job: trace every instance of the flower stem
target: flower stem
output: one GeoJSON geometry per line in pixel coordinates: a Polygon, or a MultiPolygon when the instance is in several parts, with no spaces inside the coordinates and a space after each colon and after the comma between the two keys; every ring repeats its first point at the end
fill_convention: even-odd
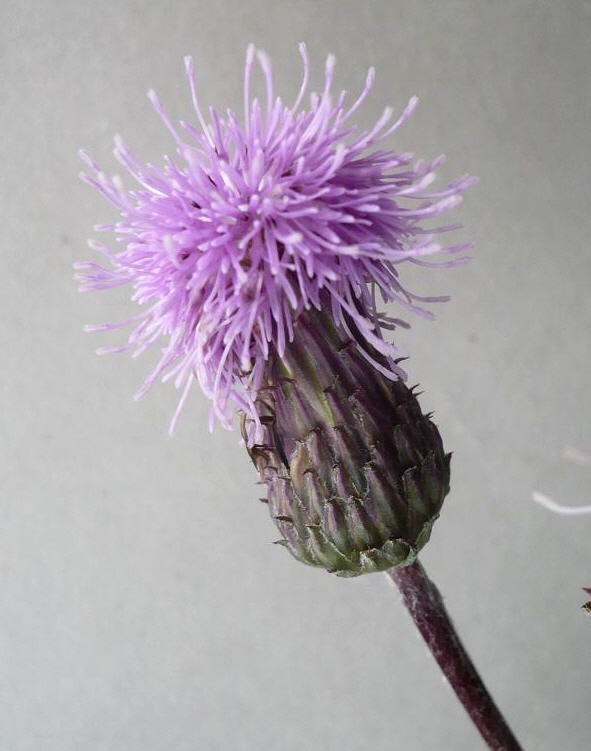
{"type": "Polygon", "coordinates": [[[490,749],[494,751],[522,751],[521,747],[490,695],[459,638],[444,605],[442,596],[417,559],[412,565],[391,568],[387,573],[401,591],[404,603],[438,664],[490,749]]]}

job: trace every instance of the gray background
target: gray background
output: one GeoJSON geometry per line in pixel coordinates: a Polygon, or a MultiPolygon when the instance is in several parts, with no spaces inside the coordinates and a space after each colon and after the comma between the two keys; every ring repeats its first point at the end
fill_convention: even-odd
{"type": "Polygon", "coordinates": [[[307,41],[318,87],[326,53],[337,54],[336,86],[357,93],[371,64],[378,68],[375,91],[359,119],[367,126],[388,103],[400,108],[416,92],[420,108],[389,145],[429,157],[445,151],[449,158],[443,177],[469,172],[482,177],[457,214],[478,247],[471,265],[449,271],[420,270],[414,286],[425,293],[451,292],[453,301],[437,309],[436,323],[418,322],[398,339],[408,352],[411,380],[420,382],[453,457],[452,493],[423,557],[488,684],[527,750],[587,749],[591,732],[591,625],[581,610],[583,585],[591,586],[590,518],[558,518],[531,502],[536,488],[569,503],[590,503],[591,468],[564,460],[565,446],[591,453],[590,248],[591,3],[585,2],[356,2],[349,0],[178,2],[4,2],[0,11],[0,193],[1,201],[0,338],[4,361],[0,377],[0,751],[181,751],[197,749],[371,751],[476,751],[482,743],[420,642],[393,589],[381,574],[346,581],[298,564],[271,542],[277,536],[236,433],[206,430],[207,401],[195,392],[171,440],[166,431],[179,394],[170,386],[158,386],[138,404],[131,398],[154,358],[95,357],[94,348],[125,338],[83,334],[83,323],[117,319],[133,311],[126,294],[78,295],[70,265],[91,255],[84,244],[95,223],[113,218],[108,205],[78,180],[77,148],[86,146],[109,174],[119,170],[111,154],[113,133],[121,133],[142,159],[157,161],[174,147],[144,94],[155,87],[174,120],[192,113],[181,57],[194,54],[202,103],[240,108],[244,52],[250,40],[272,55],[277,89],[290,100],[300,84],[298,41],[307,41]]]}

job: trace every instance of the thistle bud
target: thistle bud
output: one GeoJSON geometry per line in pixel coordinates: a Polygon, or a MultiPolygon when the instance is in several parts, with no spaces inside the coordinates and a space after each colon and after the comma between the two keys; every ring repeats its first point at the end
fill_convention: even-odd
{"type": "MultiPolygon", "coordinates": [[[[367,341],[361,350],[351,324],[352,336],[344,335],[327,313],[311,310],[300,315],[294,324],[294,337],[281,358],[274,354],[269,361],[266,385],[256,402],[265,438],[247,449],[267,488],[270,513],[283,537],[279,541],[299,560],[342,576],[354,576],[411,563],[428,539],[449,488],[449,454],[445,454],[438,429],[422,411],[415,394],[400,380],[387,379],[367,358],[367,341]]],[[[243,419],[243,434],[248,435],[248,418],[243,419]]],[[[373,359],[379,363],[379,353],[371,353],[373,359]]]]}

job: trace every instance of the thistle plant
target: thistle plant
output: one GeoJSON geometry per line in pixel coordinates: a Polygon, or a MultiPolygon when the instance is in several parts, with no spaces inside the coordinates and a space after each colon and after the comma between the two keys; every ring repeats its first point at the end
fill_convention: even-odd
{"type": "Polygon", "coordinates": [[[293,104],[287,105],[274,94],[270,60],[250,45],[246,57],[243,116],[202,109],[197,95],[192,58],[184,59],[197,123],[172,124],[154,92],[148,95],[175,142],[177,157],[165,159],[162,168],[141,164],[118,136],[114,155],[139,185],[126,190],[118,177],[109,179],[86,153],[81,153],[88,169],[82,176],[120,211],[120,221],[96,229],[116,234],[122,248],[116,251],[94,240],[90,246],[105,260],[76,265],[83,290],[102,290],[130,284],[140,313],[125,321],[88,327],[92,330],[132,326],[126,344],[101,351],[132,351],[136,356],[157,343],[163,354],[137,394],[144,394],[157,379],[173,380],[182,393],[171,429],[194,382],[211,401],[210,423],[230,428],[240,424],[247,450],[267,489],[267,502],[284,546],[299,560],[345,577],[383,570],[399,585],[405,602],[434,655],[491,749],[519,749],[518,745],[464,651],[436,589],[417,560],[449,490],[450,457],[430,416],[423,414],[414,389],[408,389],[400,351],[391,335],[410,316],[434,317],[429,305],[447,300],[446,296],[422,297],[409,290],[400,277],[404,263],[445,269],[465,262],[469,243],[443,244],[436,238],[458,227],[439,218],[458,203],[474,179],[465,175],[439,188],[431,187],[444,157],[426,161],[387,148],[386,143],[410,116],[418,101],[413,97],[398,119],[388,107],[371,129],[359,132],[351,118],[370,93],[375,75],[371,69],[359,98],[347,105],[345,93],[333,94],[334,57],[327,57],[323,91],[307,96],[310,62],[302,44],[303,81],[293,104]],[[262,72],[265,104],[251,97],[251,76],[256,59],[262,72]],[[380,309],[388,304],[394,316],[380,309]]]}

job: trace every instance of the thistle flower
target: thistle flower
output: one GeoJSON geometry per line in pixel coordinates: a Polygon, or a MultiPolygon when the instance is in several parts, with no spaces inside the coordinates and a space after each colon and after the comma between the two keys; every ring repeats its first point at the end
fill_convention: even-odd
{"type": "Polygon", "coordinates": [[[250,45],[246,56],[243,121],[230,109],[224,116],[209,108],[207,119],[197,97],[192,58],[184,59],[198,127],[182,121],[175,129],[153,91],[148,96],[175,140],[178,160],[166,157],[162,168],[141,165],[118,136],[115,140],[115,156],[140,185],[127,191],[117,177],[109,179],[86,153],[81,153],[89,171],[81,177],[106,197],[121,212],[121,221],[96,228],[116,233],[124,248],[116,252],[96,241],[90,246],[105,258],[104,265],[93,262],[76,265],[83,290],[102,290],[130,284],[141,313],[123,322],[88,327],[93,330],[134,326],[126,344],[102,352],[131,350],[136,356],[159,341],[162,357],[137,394],[141,395],[158,379],[173,380],[183,392],[173,424],[194,381],[212,401],[211,423],[217,417],[225,427],[232,427],[237,412],[248,416],[250,446],[264,434],[257,404],[271,357],[283,358],[294,337],[294,325],[303,313],[324,308],[341,334],[351,339],[369,366],[391,381],[406,377],[398,360],[403,353],[383,334],[407,323],[378,312],[379,301],[396,304],[402,311],[432,318],[422,304],[448,299],[444,297],[420,297],[403,286],[398,272],[403,262],[444,267],[460,264],[466,244],[441,247],[434,235],[457,226],[423,226],[457,204],[473,179],[466,175],[437,190],[428,189],[444,157],[413,163],[412,155],[389,150],[382,145],[410,115],[418,101],[414,97],[396,121],[388,107],[373,128],[359,133],[350,121],[371,90],[375,74],[371,68],[360,96],[347,108],[344,92],[332,97],[334,57],[327,57],[323,92],[312,94],[304,107],[310,67],[304,44],[300,46],[304,77],[296,100],[290,107],[274,96],[270,59],[250,45]],[[267,88],[265,106],[250,96],[250,79],[256,56],[267,88]],[[444,260],[427,260],[434,253],[443,254],[444,260]]]}
{"type": "Polygon", "coordinates": [[[374,74],[371,69],[359,98],[347,109],[344,92],[332,99],[334,57],[326,60],[324,89],[303,106],[309,75],[309,60],[302,44],[303,82],[292,107],[274,96],[270,62],[264,53],[248,48],[244,84],[244,122],[229,109],[224,118],[210,108],[207,122],[197,99],[192,58],[184,60],[199,128],[181,121],[182,139],[153,92],[150,100],[175,139],[179,161],[166,158],[164,168],[142,167],[118,137],[114,154],[141,187],[126,192],[117,178],[109,180],[87,154],[82,155],[91,172],[81,176],[120,209],[121,221],[96,228],[115,232],[125,248],[116,253],[96,241],[91,246],[105,256],[110,265],[79,264],[82,289],[98,290],[130,283],[143,312],[128,321],[90,328],[108,329],[129,323],[135,325],[126,345],[102,351],[133,350],[135,355],[164,338],[163,356],[138,393],[143,394],[158,377],[174,380],[183,393],[174,421],[195,379],[212,402],[211,416],[230,428],[239,412],[247,449],[267,488],[270,511],[290,552],[301,561],[347,576],[410,564],[426,541],[449,488],[449,462],[436,427],[422,412],[414,393],[405,386],[400,351],[384,334],[407,323],[379,312],[378,301],[430,318],[422,303],[443,301],[447,297],[420,297],[403,286],[398,273],[402,262],[445,268],[462,262],[466,244],[441,247],[434,235],[456,226],[424,226],[458,203],[473,179],[465,175],[438,190],[428,189],[443,158],[412,164],[412,155],[388,150],[380,146],[408,117],[418,101],[413,97],[397,121],[388,107],[372,129],[359,133],[349,121],[371,90],[374,74]],[[250,78],[256,54],[266,83],[266,107],[250,97],[250,78]],[[428,260],[435,253],[443,254],[444,260],[428,260]]]}

